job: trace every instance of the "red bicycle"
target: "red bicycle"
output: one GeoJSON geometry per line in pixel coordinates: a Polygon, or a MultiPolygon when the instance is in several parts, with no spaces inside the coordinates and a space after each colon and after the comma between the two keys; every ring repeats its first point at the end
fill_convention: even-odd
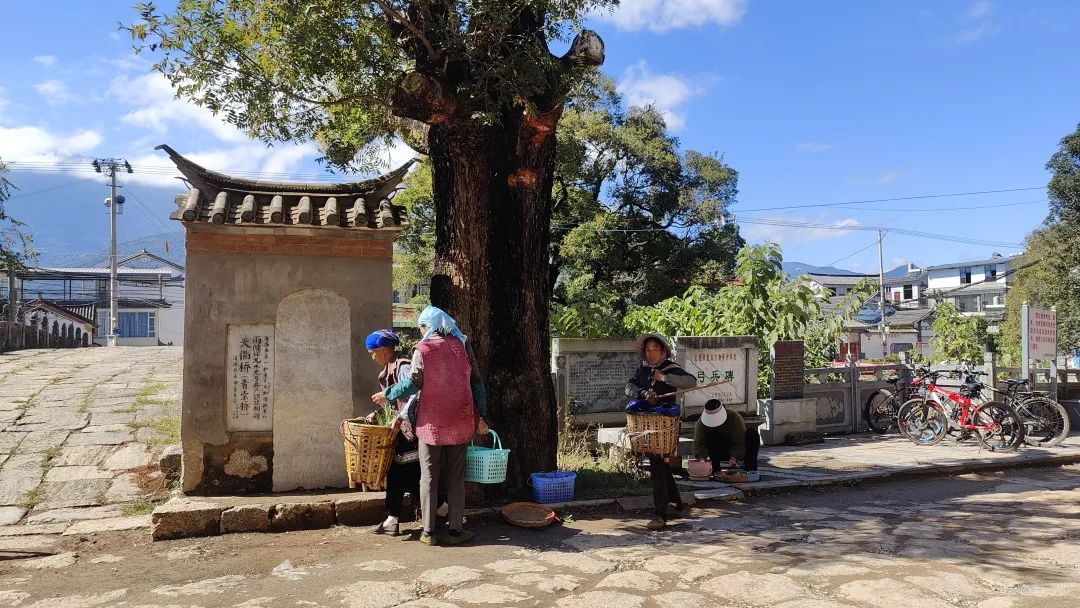
{"type": "Polygon", "coordinates": [[[956,393],[937,385],[938,378],[944,373],[923,368],[917,373],[925,379],[926,390],[923,396],[910,400],[903,404],[898,413],[898,424],[902,433],[915,443],[922,445],[932,445],[940,442],[949,431],[950,417],[945,405],[958,412],[953,421],[960,430],[973,432],[980,444],[991,451],[999,450],[1014,451],[1024,442],[1024,427],[1021,417],[1011,405],[993,401],[977,404],[972,403],[981,395],[982,383],[967,381],[956,393]]]}

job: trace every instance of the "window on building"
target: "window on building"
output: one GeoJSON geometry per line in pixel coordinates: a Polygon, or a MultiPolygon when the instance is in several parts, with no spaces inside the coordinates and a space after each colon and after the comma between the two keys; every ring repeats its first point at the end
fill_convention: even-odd
{"type": "Polygon", "coordinates": [[[991,281],[996,280],[997,276],[997,269],[996,265],[984,265],[984,281],[991,281]]]}
{"type": "Polygon", "coordinates": [[[127,338],[135,338],[156,337],[156,313],[152,312],[120,312],[118,321],[120,337],[127,338]]]}
{"type": "Polygon", "coordinates": [[[103,337],[108,335],[109,327],[109,314],[107,310],[99,310],[97,316],[97,328],[94,334],[99,337],[103,337]]]}
{"type": "Polygon", "coordinates": [[[908,301],[912,300],[914,296],[913,295],[913,285],[909,284],[903,285],[903,300],[908,301]]]}
{"type": "Polygon", "coordinates": [[[960,267],[960,284],[971,284],[971,279],[972,271],[971,267],[960,267]]]}
{"type": "Polygon", "coordinates": [[[897,354],[903,352],[908,352],[914,349],[912,343],[894,343],[889,344],[890,352],[892,354],[897,354]]]}

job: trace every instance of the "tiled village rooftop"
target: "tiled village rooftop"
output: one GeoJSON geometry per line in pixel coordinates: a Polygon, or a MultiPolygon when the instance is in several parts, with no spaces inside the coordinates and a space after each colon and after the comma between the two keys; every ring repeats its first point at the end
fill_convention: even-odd
{"type": "Polygon", "coordinates": [[[290,183],[248,179],[229,176],[207,169],[181,155],[167,145],[160,145],[184,176],[190,187],[188,193],[177,196],[178,210],[170,217],[188,223],[277,227],[288,226],[336,229],[359,229],[400,231],[407,223],[403,207],[392,205],[391,198],[414,161],[409,162],[385,175],[364,181],[347,183],[290,183]]]}

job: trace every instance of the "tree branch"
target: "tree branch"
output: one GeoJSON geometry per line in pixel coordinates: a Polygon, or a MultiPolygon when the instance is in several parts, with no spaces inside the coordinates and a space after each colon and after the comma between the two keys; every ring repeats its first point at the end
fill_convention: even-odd
{"type": "Polygon", "coordinates": [[[408,30],[426,49],[430,61],[437,63],[441,57],[441,53],[437,51],[424,33],[404,15],[400,13],[383,0],[373,0],[374,3],[392,20],[408,30]]]}
{"type": "Polygon", "coordinates": [[[422,122],[429,125],[444,123],[458,110],[456,100],[446,93],[441,84],[435,79],[418,72],[412,72],[404,77],[391,96],[392,110],[397,116],[422,122]]]}

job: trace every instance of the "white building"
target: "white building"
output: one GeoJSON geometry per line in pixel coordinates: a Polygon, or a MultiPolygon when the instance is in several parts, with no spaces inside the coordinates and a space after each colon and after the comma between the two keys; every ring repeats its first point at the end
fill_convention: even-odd
{"type": "MultiPolygon", "coordinates": [[[[181,345],[183,340],[184,297],[184,267],[179,265],[145,251],[118,261],[117,317],[118,345],[136,346],[181,345]]],[[[96,304],[96,330],[92,340],[95,344],[106,345],[109,325],[110,300],[109,295],[110,271],[109,267],[37,267],[18,274],[20,298],[25,302],[40,296],[68,309],[89,304],[96,304]]]]}
{"type": "MultiPolygon", "coordinates": [[[[925,302],[925,291],[927,287],[927,271],[909,263],[906,274],[902,276],[888,276],[884,278],[886,301],[896,307],[907,308],[914,308],[925,302]]],[[[828,297],[847,295],[856,286],[864,280],[877,287],[880,280],[879,274],[822,274],[808,273],[807,277],[813,286],[828,297]]]]}
{"type": "Polygon", "coordinates": [[[946,301],[952,303],[961,313],[988,317],[991,322],[1000,321],[1004,314],[1006,293],[1012,281],[1012,272],[1018,258],[1014,256],[1006,257],[996,253],[989,259],[933,266],[927,268],[928,278],[927,295],[935,304],[946,301]]]}

